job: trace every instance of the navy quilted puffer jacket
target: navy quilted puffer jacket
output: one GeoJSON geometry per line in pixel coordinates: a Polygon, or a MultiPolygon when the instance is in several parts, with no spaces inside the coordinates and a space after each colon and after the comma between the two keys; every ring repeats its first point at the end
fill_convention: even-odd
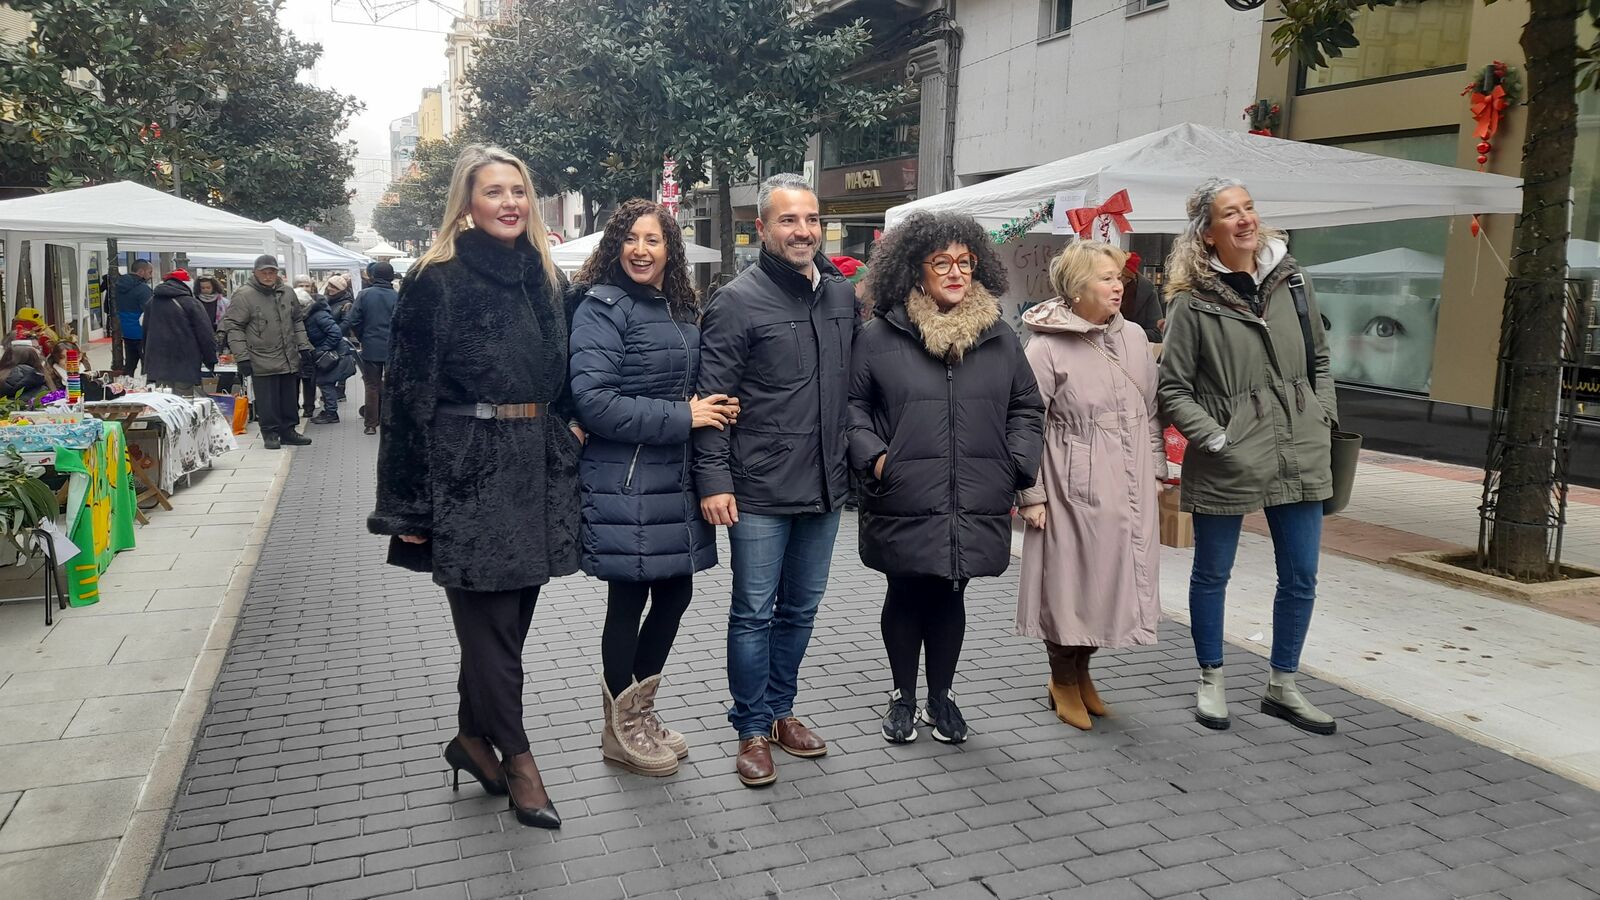
{"type": "Polygon", "coordinates": [[[642,582],[684,576],[717,564],[714,530],[701,518],[689,466],[691,421],[688,399],[694,393],[700,358],[699,328],[670,315],[667,299],[646,285],[574,287],[578,300],[571,325],[569,374],[576,414],[588,437],[579,466],[582,497],[582,568],[588,574],[606,581],[642,582]]]}

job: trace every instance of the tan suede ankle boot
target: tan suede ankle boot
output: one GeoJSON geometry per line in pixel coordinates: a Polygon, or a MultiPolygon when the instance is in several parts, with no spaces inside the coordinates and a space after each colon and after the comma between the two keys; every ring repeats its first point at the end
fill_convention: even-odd
{"type": "Polygon", "coordinates": [[[1076,662],[1076,648],[1046,642],[1050,660],[1051,676],[1048,689],[1049,695],[1048,701],[1061,721],[1082,730],[1092,730],[1092,720],[1080,692],[1076,662]]]}

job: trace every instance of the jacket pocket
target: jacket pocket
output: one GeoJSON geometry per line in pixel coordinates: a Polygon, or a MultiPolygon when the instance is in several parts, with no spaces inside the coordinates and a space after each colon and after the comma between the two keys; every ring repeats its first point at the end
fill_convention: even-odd
{"type": "Polygon", "coordinates": [[[762,451],[753,455],[750,459],[740,462],[739,467],[745,476],[758,476],[774,468],[790,449],[790,445],[786,443],[777,443],[762,451]]]}
{"type": "Polygon", "coordinates": [[[756,338],[751,355],[752,370],[763,383],[776,387],[782,387],[809,380],[817,366],[815,341],[809,322],[784,321],[757,326],[752,330],[756,338]]]}
{"type": "Polygon", "coordinates": [[[1068,440],[1067,495],[1069,502],[1086,505],[1094,504],[1093,478],[1093,457],[1091,444],[1075,435],[1070,435],[1068,440]]]}

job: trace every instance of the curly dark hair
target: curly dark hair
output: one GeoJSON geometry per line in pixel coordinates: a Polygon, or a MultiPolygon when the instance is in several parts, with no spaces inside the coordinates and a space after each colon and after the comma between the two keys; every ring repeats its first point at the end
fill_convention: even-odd
{"type": "Polygon", "coordinates": [[[654,214],[659,222],[668,249],[662,290],[668,300],[672,313],[682,319],[693,320],[699,316],[699,298],[689,279],[683,237],[678,223],[658,203],[645,199],[632,199],[621,204],[607,222],[600,243],[574,276],[575,282],[584,284],[609,283],[624,287],[632,282],[624,270],[621,258],[624,241],[637,220],[644,215],[654,214]]]}
{"type": "Polygon", "coordinates": [[[923,260],[953,244],[964,244],[978,260],[973,278],[997,298],[1006,292],[1008,285],[1007,274],[996,248],[985,229],[970,216],[956,213],[919,211],[913,213],[887,232],[873,248],[868,266],[867,289],[874,302],[874,315],[883,316],[895,307],[904,304],[910,294],[923,280],[923,260]]]}
{"type": "Polygon", "coordinates": [[[210,282],[216,293],[220,294],[224,292],[221,282],[217,278],[210,276],[200,276],[194,281],[196,294],[198,296],[201,282],[210,282]]]}

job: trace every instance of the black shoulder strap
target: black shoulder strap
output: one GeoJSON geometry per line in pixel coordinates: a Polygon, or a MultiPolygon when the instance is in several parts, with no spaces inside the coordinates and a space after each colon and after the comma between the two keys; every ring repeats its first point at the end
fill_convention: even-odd
{"type": "Polygon", "coordinates": [[[1307,379],[1313,389],[1316,388],[1315,350],[1309,318],[1309,306],[1303,274],[1298,272],[1290,276],[1287,283],[1291,293],[1300,324],[1305,350],[1307,379]]]}

